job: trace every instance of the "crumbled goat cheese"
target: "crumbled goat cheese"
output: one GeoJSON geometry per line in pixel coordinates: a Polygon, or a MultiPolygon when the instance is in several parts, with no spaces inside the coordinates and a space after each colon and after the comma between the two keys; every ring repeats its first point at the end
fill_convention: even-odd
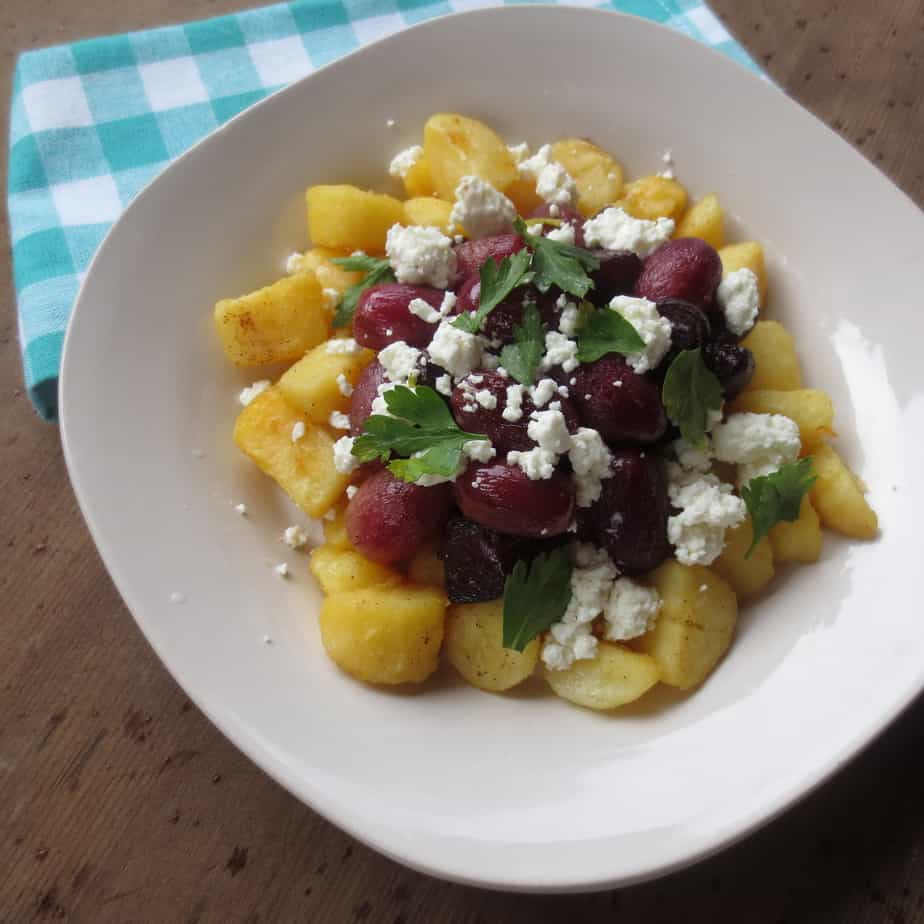
{"type": "Polygon", "coordinates": [[[606,624],[605,638],[609,640],[616,641],[628,640],[643,635],[653,627],[662,605],[662,601],[657,591],[625,577],[620,577],[613,583],[609,598],[603,613],[606,624]]]}
{"type": "Polygon", "coordinates": [[[562,206],[572,206],[577,197],[577,187],[573,178],[561,164],[551,159],[551,145],[543,145],[534,155],[519,162],[518,167],[521,176],[534,182],[537,195],[547,203],[562,206]]]}
{"type": "Polygon", "coordinates": [[[559,318],[559,331],[567,337],[574,337],[577,332],[577,328],[580,317],[580,311],[577,305],[569,303],[562,307],[564,308],[559,318]]]}
{"type": "Polygon", "coordinates": [[[378,386],[376,396],[373,400],[370,411],[370,415],[388,416],[392,416],[388,408],[387,402],[385,398],[385,394],[394,388],[397,383],[389,382],[383,382],[378,386]]]}
{"type": "Polygon", "coordinates": [[[515,422],[520,420],[523,415],[522,405],[524,394],[524,386],[520,384],[507,386],[506,395],[506,404],[502,414],[503,419],[509,422],[515,422]]]}
{"type": "Polygon", "coordinates": [[[386,379],[395,383],[406,383],[412,374],[416,374],[419,369],[421,359],[423,355],[422,351],[400,340],[392,343],[381,350],[378,355],[378,361],[382,365],[386,379]]]}
{"type": "Polygon", "coordinates": [[[332,428],[342,430],[350,430],[350,420],[348,415],[337,411],[330,413],[329,424],[332,428]]]}
{"type": "Polygon", "coordinates": [[[636,219],[620,207],[609,207],[594,218],[584,222],[584,232],[585,246],[589,248],[598,247],[610,250],[632,250],[641,257],[647,256],[654,250],[669,239],[674,232],[675,224],[672,219],[660,218],[656,220],[636,219]]]}
{"type": "Polygon", "coordinates": [[[540,379],[537,384],[529,389],[529,396],[536,408],[540,408],[546,405],[558,392],[558,385],[556,381],[550,378],[540,379]]]}
{"type": "Polygon", "coordinates": [[[753,327],[759,312],[759,291],[758,278],[753,271],[745,267],[732,272],[725,276],[719,284],[716,295],[716,299],[724,314],[727,327],[735,336],[743,336],[753,327]]]}
{"type": "Polygon", "coordinates": [[[323,519],[329,521],[334,521],[336,518],[337,512],[335,508],[331,508],[323,514],[323,519]]]}
{"type": "Polygon", "coordinates": [[[359,353],[362,349],[354,338],[336,338],[328,341],[325,346],[325,353],[332,355],[353,355],[359,353]]]}
{"type": "Polygon", "coordinates": [[[688,443],[684,438],[680,437],[673,442],[673,448],[679,465],[686,470],[707,473],[712,466],[711,447],[711,440],[706,437],[706,448],[699,448],[688,443]]]}
{"type": "Polygon", "coordinates": [[[419,145],[413,145],[394,156],[389,165],[388,171],[391,176],[398,178],[402,178],[406,177],[408,173],[417,163],[423,154],[423,148],[419,145]]]}
{"type": "Polygon", "coordinates": [[[275,566],[273,570],[280,578],[287,578],[289,575],[289,569],[287,564],[284,562],[275,566]]]}
{"type": "Polygon", "coordinates": [[[725,423],[717,425],[712,432],[714,456],[721,461],[738,464],[738,482],[743,485],[755,477],[772,474],[782,465],[793,461],[798,457],[801,447],[798,425],[790,418],[777,414],[736,413],[731,415],[725,423]]]}
{"type": "Polygon", "coordinates": [[[519,165],[524,160],[530,156],[530,150],[528,144],[524,142],[516,145],[508,145],[507,148],[513,159],[515,164],[519,165]]]}
{"type": "Polygon", "coordinates": [[[353,391],[353,386],[346,377],[344,373],[339,373],[336,378],[338,389],[341,395],[348,397],[352,395],[353,391]]]}
{"type": "Polygon", "coordinates": [[[746,518],[746,508],[743,500],[731,493],[731,486],[721,482],[714,475],[685,472],[678,466],[669,465],[669,495],[672,506],[679,509],[680,513],[668,518],[668,537],[675,550],[677,560],[684,565],[710,565],[721,553],[725,544],[725,532],[741,523],[746,518]]]}
{"type": "Polygon", "coordinates": [[[397,224],[388,229],[386,240],[386,252],[398,283],[430,285],[442,289],[446,288],[456,269],[456,258],[451,239],[442,234],[436,227],[404,226],[397,224]]]}
{"type": "Polygon", "coordinates": [[[332,311],[337,307],[341,299],[341,294],[337,289],[331,288],[323,288],[322,293],[323,302],[325,308],[332,311]]]}
{"type": "Polygon", "coordinates": [[[291,442],[296,443],[304,437],[306,433],[306,424],[302,421],[297,421],[293,426],[291,433],[291,442]]]}
{"type": "Polygon", "coordinates": [[[463,176],[455,189],[455,201],[449,217],[450,222],[463,227],[470,238],[475,239],[498,235],[512,230],[513,222],[517,215],[516,208],[512,201],[490,184],[476,176],[463,176]]]}
{"type": "Polygon", "coordinates": [[[293,275],[301,271],[301,269],[303,254],[297,252],[293,252],[286,258],[285,269],[287,274],[293,275]]]}
{"type": "Polygon", "coordinates": [[[333,450],[334,466],[337,471],[343,474],[350,475],[360,464],[359,460],[352,453],[354,442],[354,437],[345,436],[338,439],[334,444],[333,450]]]}
{"type": "Polygon", "coordinates": [[[486,389],[482,389],[475,392],[475,398],[478,404],[483,408],[487,410],[494,410],[497,406],[497,397],[491,392],[486,389]]]}
{"type": "Polygon", "coordinates": [[[554,454],[561,454],[567,452],[571,446],[571,438],[564,415],[560,410],[545,410],[533,412],[527,428],[528,437],[535,441],[540,448],[554,454]]]}
{"type": "Polygon", "coordinates": [[[563,621],[553,625],[550,629],[550,634],[544,643],[541,654],[541,658],[545,666],[551,670],[566,670],[577,660],[590,660],[597,656],[598,640],[592,633],[590,624],[576,623],[567,623],[563,621]]]}
{"type": "Polygon", "coordinates": [[[431,360],[456,378],[464,378],[480,365],[483,352],[482,341],[475,335],[456,327],[444,319],[440,324],[428,348],[431,360]]]}
{"type": "Polygon", "coordinates": [[[425,321],[427,323],[435,324],[441,320],[442,316],[441,312],[434,308],[425,300],[421,298],[415,298],[410,301],[408,308],[409,312],[425,321]]]}
{"type": "Polygon", "coordinates": [[[611,464],[612,456],[598,431],[581,427],[571,438],[571,446],[569,452],[569,458],[571,462],[576,490],[576,499],[578,507],[588,507],[600,497],[602,490],[602,480],[612,476],[611,464]]]}
{"type": "Polygon", "coordinates": [[[387,127],[392,128],[396,126],[397,124],[396,120],[394,118],[390,118],[386,120],[386,125],[387,127]]]}
{"type": "Polygon", "coordinates": [[[283,535],[283,540],[286,545],[293,549],[301,549],[308,543],[308,535],[300,525],[294,525],[285,529],[283,535]]]}
{"type": "Polygon", "coordinates": [[[537,222],[528,224],[526,229],[528,234],[535,236],[541,236],[544,227],[541,222],[537,222]]]}
{"type": "Polygon", "coordinates": [[[541,362],[542,368],[546,370],[554,366],[561,366],[566,374],[576,369],[579,364],[577,357],[577,343],[556,331],[548,331],[545,340],[546,353],[541,362]]]}
{"type": "Polygon", "coordinates": [[[575,245],[575,229],[573,224],[569,223],[563,223],[560,227],[550,229],[545,236],[550,240],[571,246],[575,245]]]}
{"type": "Polygon", "coordinates": [[[243,503],[237,503],[234,508],[236,513],[237,513],[241,516],[246,516],[248,512],[247,506],[243,503]]]}
{"type": "Polygon", "coordinates": [[[625,361],[636,373],[643,374],[656,368],[671,347],[671,323],[659,314],[656,304],[647,299],[628,296],[616,296],[610,302],[610,308],[616,311],[632,325],[645,343],[643,350],[625,356],[625,361]]]}
{"type": "Polygon", "coordinates": [[[561,213],[560,205],[553,203],[549,207],[549,217],[554,218],[559,218],[561,213]]]}
{"type": "Polygon", "coordinates": [[[447,374],[442,374],[435,381],[435,388],[440,393],[447,396],[451,396],[452,392],[452,381],[451,376],[447,374]]]}
{"type": "Polygon", "coordinates": [[[472,440],[463,444],[462,451],[467,458],[473,461],[486,463],[495,457],[496,453],[495,449],[489,440],[472,440]]]}
{"type": "Polygon", "coordinates": [[[358,486],[354,485],[348,485],[345,492],[348,500],[352,500],[358,492],[358,486]]]}
{"type": "Polygon", "coordinates": [[[508,465],[519,465],[531,480],[543,480],[552,478],[559,457],[555,453],[538,447],[525,451],[510,450],[507,454],[506,460],[508,465]]]}
{"type": "Polygon", "coordinates": [[[255,382],[250,386],[246,387],[240,392],[239,399],[241,405],[246,407],[259,395],[271,387],[272,383],[268,380],[260,380],[255,382]]]}

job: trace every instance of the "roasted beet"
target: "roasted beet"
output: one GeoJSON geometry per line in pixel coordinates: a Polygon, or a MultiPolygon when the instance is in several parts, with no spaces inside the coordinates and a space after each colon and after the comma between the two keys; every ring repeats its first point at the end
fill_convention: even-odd
{"type": "Polygon", "coordinates": [[[577,408],[584,425],[597,430],[608,444],[649,443],[656,441],[664,434],[667,422],[657,383],[648,377],[634,373],[621,356],[609,354],[590,364],[583,364],[569,376],[565,375],[561,379],[569,383],[570,399],[577,408]]]}
{"type": "Polygon", "coordinates": [[[701,347],[710,339],[710,324],[704,312],[694,304],[678,299],[666,299],[657,303],[657,311],[671,323],[671,348],[662,364],[662,368],[666,368],[679,352],[701,347]]]}
{"type": "Polygon", "coordinates": [[[713,341],[704,346],[702,355],[705,365],[714,373],[721,383],[727,400],[734,399],[749,383],[754,375],[755,361],[751,351],[733,342],[713,341]]]}
{"type": "Polygon", "coordinates": [[[364,480],[348,505],[345,518],[346,531],[350,541],[361,554],[370,559],[385,564],[407,559],[426,541],[439,533],[445,523],[452,505],[452,489],[448,482],[429,487],[422,487],[400,480],[385,469],[364,480]]]}
{"type": "MultiPolygon", "coordinates": [[[[526,219],[529,225],[529,219],[544,218],[552,218],[559,219],[562,223],[572,224],[575,233],[574,246],[580,248],[586,248],[583,234],[584,216],[576,209],[566,206],[555,206],[553,215],[553,205],[544,203],[534,209],[526,219]]],[[[543,225],[542,236],[546,236],[551,231],[560,226],[556,225],[543,225]]]]}
{"type": "Polygon", "coordinates": [[[510,233],[501,235],[463,242],[454,248],[457,261],[456,280],[461,281],[473,275],[478,276],[481,266],[487,259],[493,258],[498,265],[504,258],[513,254],[524,248],[525,244],[518,234],[510,233]]]}
{"type": "Polygon", "coordinates": [[[635,294],[656,302],[668,299],[682,299],[705,309],[711,304],[722,275],[721,259],[715,249],[703,240],[696,238],[678,238],[663,244],[645,260],[642,272],[635,284],[635,294]]]}
{"type": "Polygon", "coordinates": [[[575,499],[573,482],[569,476],[557,471],[548,479],[530,479],[522,468],[502,462],[470,465],[454,484],[456,504],[468,518],[497,531],[509,534],[535,538],[558,535],[565,532],[573,520],[575,499]]]}
{"type": "Polygon", "coordinates": [[[415,299],[422,299],[437,310],[440,306],[445,293],[441,290],[424,286],[389,283],[368,288],[361,295],[353,318],[353,335],[360,345],[378,351],[394,342],[401,341],[422,349],[428,345],[435,331],[435,325],[410,312],[409,305],[415,299]]]}
{"type": "MultiPolygon", "coordinates": [[[[558,292],[539,293],[536,289],[523,287],[514,291],[508,299],[495,307],[488,316],[483,325],[483,332],[488,338],[506,344],[514,341],[514,327],[522,322],[526,302],[531,301],[535,304],[544,323],[551,328],[557,328],[558,320],[562,309],[557,306],[558,292]]],[[[476,275],[471,277],[464,282],[459,290],[454,313],[463,313],[477,310],[480,303],[480,277],[476,275]]]]}
{"type": "Polygon", "coordinates": [[[361,433],[365,420],[370,416],[372,405],[378,393],[378,388],[385,380],[385,370],[377,360],[373,360],[361,373],[352,393],[349,416],[350,420],[350,434],[356,436],[361,433]]]}
{"type": "MultiPolygon", "coordinates": [[[[534,448],[535,443],[527,433],[531,413],[536,409],[527,389],[523,391],[520,417],[514,421],[508,421],[502,416],[507,404],[507,388],[517,384],[513,379],[504,377],[495,372],[480,371],[475,375],[481,377],[481,381],[476,383],[467,380],[454,388],[450,402],[454,417],[459,427],[469,432],[485,434],[501,456],[511,450],[528,450],[534,448]],[[476,396],[478,391],[487,391],[497,404],[493,407],[485,407],[479,403],[476,396]]],[[[579,416],[572,402],[556,393],[551,397],[550,402],[559,402],[570,433],[576,432],[580,424],[579,416]]]]}
{"type": "Polygon", "coordinates": [[[672,553],[667,537],[667,522],[669,508],[666,479],[662,461],[653,453],[634,449],[614,450],[611,466],[612,477],[603,480],[601,497],[589,508],[579,512],[579,535],[586,541],[593,542],[606,550],[614,564],[626,574],[644,573],[656,567],[672,553]]]}
{"type": "Polygon", "coordinates": [[[594,287],[589,294],[590,299],[600,306],[616,296],[631,293],[643,268],[642,260],[634,252],[626,251],[592,250],[593,254],[600,263],[599,269],[589,274],[594,282],[594,287]]]}

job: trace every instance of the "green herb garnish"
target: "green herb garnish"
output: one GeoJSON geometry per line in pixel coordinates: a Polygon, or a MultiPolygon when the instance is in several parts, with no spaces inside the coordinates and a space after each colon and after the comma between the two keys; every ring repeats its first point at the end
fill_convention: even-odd
{"type": "Polygon", "coordinates": [[[545,352],[545,329],[538,310],[534,304],[528,304],[524,309],[522,322],[513,328],[514,342],[503,347],[500,358],[501,366],[518,382],[525,385],[534,385],[542,357],[545,352]]]}
{"type": "Polygon", "coordinates": [[[526,224],[520,217],[514,221],[514,228],[527,245],[533,250],[531,269],[534,275],[533,282],[541,292],[546,292],[553,286],[582,299],[594,284],[588,273],[599,269],[600,262],[591,252],[529,233],[526,224]]]}
{"type": "Polygon", "coordinates": [[[479,306],[476,311],[460,315],[454,322],[454,326],[472,333],[476,333],[494,308],[510,295],[515,288],[527,281],[528,272],[531,256],[525,249],[503,259],[499,265],[491,258],[487,259],[480,268],[480,284],[479,306]]]}
{"type": "Polygon", "coordinates": [[[680,352],[669,367],[662,386],[662,399],[667,415],[680,429],[682,436],[689,444],[698,448],[703,448],[710,420],[710,413],[721,409],[723,401],[723,389],[718,379],[705,365],[699,348],[680,352]]]}
{"type": "Polygon", "coordinates": [[[775,524],[782,521],[793,522],[798,519],[802,500],[817,477],[811,474],[812,458],[807,457],[800,460],[785,464],[772,474],[753,478],[742,488],[741,492],[752,521],[753,537],[745,558],[749,557],[759,542],[775,524]]]}
{"type": "Polygon", "coordinates": [[[360,282],[346,289],[339,303],[332,322],[334,328],[344,327],[351,321],[359,299],[365,289],[384,282],[394,282],[395,278],[388,259],[371,257],[364,254],[356,254],[349,257],[331,259],[332,263],[348,271],[363,272],[364,275],[360,282]]]}
{"type": "Polygon", "coordinates": [[[571,580],[572,566],[569,552],[566,547],[561,547],[545,555],[538,555],[528,567],[524,561],[518,561],[506,579],[504,591],[502,644],[505,648],[522,651],[532,639],[562,619],[571,598],[571,580]]]}
{"type": "Polygon", "coordinates": [[[609,308],[593,311],[586,320],[579,332],[577,357],[580,362],[593,362],[609,353],[631,354],[643,350],[646,344],[633,325],[617,311],[609,308]]]}

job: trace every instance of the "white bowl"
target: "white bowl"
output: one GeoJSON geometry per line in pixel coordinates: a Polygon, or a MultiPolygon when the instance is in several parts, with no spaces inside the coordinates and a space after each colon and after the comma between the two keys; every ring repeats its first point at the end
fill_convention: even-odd
{"type": "Polygon", "coordinates": [[[710,50],[644,20],[588,10],[514,6],[434,20],[350,55],[245,112],[173,164],[130,207],[101,247],[80,294],[66,342],[62,383],[62,430],[69,468],[80,503],[107,567],[143,632],[178,682],[233,742],[294,794],[359,839],[410,866],[452,880],[520,890],[559,891],[609,887],[651,877],[703,857],[762,824],[835,771],[889,723],[924,685],[924,623],[910,590],[920,568],[918,520],[922,515],[922,254],[924,217],[897,189],[839,138],[773,87],[710,50]],[[508,696],[485,695],[445,675],[415,696],[367,688],[342,675],[323,653],[315,621],[320,597],[303,557],[279,545],[280,532],[298,515],[230,443],[239,388],[260,374],[243,375],[226,364],[211,329],[212,304],[281,276],[285,255],[307,244],[302,190],[317,182],[383,183],[389,157],[418,138],[427,115],[444,109],[480,116],[513,141],[588,135],[616,153],[634,175],[659,169],[662,151],[672,149],[681,179],[695,195],[717,190],[731,218],[731,238],[757,237],[767,248],[774,316],[795,331],[809,383],[833,393],[841,450],[867,482],[883,529],[879,541],[853,544],[827,534],[820,564],[782,572],[769,597],[745,610],[732,651],[705,686],[688,697],[660,696],[611,716],[582,711],[536,689],[508,696]],[[270,566],[288,559],[294,579],[281,581],[270,566]]]}

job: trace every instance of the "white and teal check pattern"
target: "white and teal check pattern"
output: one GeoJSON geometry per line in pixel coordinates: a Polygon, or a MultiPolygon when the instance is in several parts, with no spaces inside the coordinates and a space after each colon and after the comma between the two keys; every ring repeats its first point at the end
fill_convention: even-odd
{"type": "MultiPolygon", "coordinates": [[[[358,47],[427,18],[501,3],[505,0],[298,0],[199,22],[79,42],[24,54],[16,65],[11,115],[8,201],[24,371],[31,398],[43,418],[57,417],[57,378],[66,324],[83,276],[98,245],[128,203],[164,166],[229,118],[271,92],[358,47]]],[[[662,22],[721,50],[749,68],[756,66],[710,11],[696,0],[614,0],[584,4],[616,9],[662,22]]]]}

